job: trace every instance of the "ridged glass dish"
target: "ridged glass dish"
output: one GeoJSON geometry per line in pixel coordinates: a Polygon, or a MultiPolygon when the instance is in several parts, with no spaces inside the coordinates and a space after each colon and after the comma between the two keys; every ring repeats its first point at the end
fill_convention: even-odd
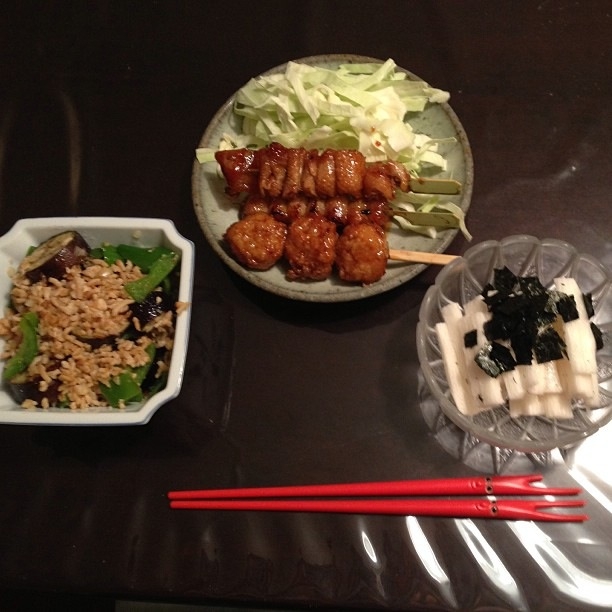
{"type": "Polygon", "coordinates": [[[529,235],[514,235],[499,241],[487,241],[470,248],[464,255],[443,268],[426,294],[420,309],[417,331],[417,349],[424,379],[444,414],[464,432],[493,446],[525,452],[541,452],[557,448],[567,448],[595,433],[612,419],[612,278],[609,270],[593,257],[580,253],[568,243],[552,239],[541,240],[529,235]],[[604,347],[597,352],[598,380],[601,399],[600,408],[586,409],[575,403],[572,407],[572,418],[559,419],[542,416],[511,417],[506,403],[467,417],[457,409],[450,392],[440,351],[435,325],[442,320],[441,308],[452,301],[463,305],[480,294],[487,283],[493,279],[494,270],[506,266],[518,276],[537,276],[545,287],[550,287],[556,277],[571,277],[575,279],[583,293],[591,293],[596,314],[592,320],[603,332],[604,347]]]}

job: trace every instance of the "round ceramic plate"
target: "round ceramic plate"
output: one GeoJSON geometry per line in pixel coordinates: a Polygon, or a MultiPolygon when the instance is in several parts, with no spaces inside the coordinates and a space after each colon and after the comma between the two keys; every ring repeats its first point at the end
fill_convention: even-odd
{"type": "MultiPolygon", "coordinates": [[[[246,280],[267,291],[292,299],[315,302],[339,302],[360,299],[387,291],[404,283],[421,272],[426,265],[389,262],[386,273],[381,280],[366,286],[346,283],[333,276],[326,280],[313,282],[290,281],[285,278],[285,269],[281,263],[266,271],[253,271],[242,266],[228,252],[223,237],[228,227],[238,219],[238,208],[233,200],[225,194],[225,182],[219,174],[215,163],[201,164],[195,159],[192,176],[192,189],[195,211],[204,234],[214,250],[229,267],[246,280]]],[[[451,178],[462,183],[461,195],[443,197],[459,205],[464,212],[470,207],[473,179],[473,159],[466,134],[456,115],[448,104],[431,104],[422,112],[409,120],[414,129],[436,138],[455,138],[454,142],[440,145],[440,151],[447,161],[447,170],[433,175],[437,178],[451,178]]],[[[406,232],[393,225],[387,234],[390,248],[442,253],[450,245],[458,230],[442,230],[434,239],[406,232]]],[[[218,111],[206,129],[198,146],[216,148],[224,133],[239,134],[239,119],[233,112],[234,95],[218,111]]],[[[382,62],[377,59],[353,55],[326,55],[303,58],[293,61],[334,69],[341,64],[353,62],[382,62]]],[[[285,72],[286,63],[266,72],[268,74],[285,72]]],[[[411,80],[423,80],[401,68],[411,80]]]]}

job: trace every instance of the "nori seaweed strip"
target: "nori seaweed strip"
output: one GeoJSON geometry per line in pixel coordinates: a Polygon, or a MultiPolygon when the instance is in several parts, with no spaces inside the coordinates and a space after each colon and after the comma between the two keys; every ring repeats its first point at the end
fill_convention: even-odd
{"type": "Polygon", "coordinates": [[[548,326],[553,325],[557,318],[559,314],[554,310],[545,309],[541,311],[532,311],[532,317],[530,320],[534,322],[536,328],[548,326]]]}
{"type": "Polygon", "coordinates": [[[557,292],[555,305],[558,313],[562,318],[564,322],[569,322],[578,319],[579,315],[574,297],[573,296],[557,292]]]}
{"type": "Polygon", "coordinates": [[[491,342],[482,348],[475,357],[475,361],[481,369],[491,377],[496,378],[504,372],[509,371],[514,369],[516,364],[511,352],[507,347],[497,342],[491,342]]]}
{"type": "Polygon", "coordinates": [[[501,313],[513,317],[528,311],[531,307],[531,298],[524,294],[509,294],[506,299],[495,308],[495,313],[501,313]]]}
{"type": "Polygon", "coordinates": [[[601,330],[595,323],[591,321],[590,325],[596,344],[596,350],[602,349],[604,345],[603,339],[603,335],[601,330]]]}
{"type": "Polygon", "coordinates": [[[497,290],[493,285],[489,283],[482,289],[481,295],[485,303],[491,311],[495,306],[495,305],[505,299],[505,294],[497,290]]]}
{"type": "Polygon", "coordinates": [[[464,344],[465,348],[471,348],[477,345],[477,330],[475,329],[465,333],[464,338],[464,344]]]}
{"type": "Polygon", "coordinates": [[[556,331],[550,326],[539,329],[534,343],[533,350],[534,356],[538,364],[561,359],[567,356],[565,343],[556,331]]]}
{"type": "Polygon", "coordinates": [[[539,303],[544,303],[548,301],[552,292],[542,284],[538,277],[534,276],[529,276],[527,277],[520,277],[518,280],[518,284],[519,288],[518,292],[539,303]]]}
{"type": "Polygon", "coordinates": [[[515,332],[510,338],[511,347],[513,351],[517,365],[531,365],[533,358],[534,334],[533,330],[525,328],[520,328],[522,329],[515,330],[515,332]]]}
{"type": "Polygon", "coordinates": [[[553,322],[557,315],[557,311],[554,299],[551,298],[551,292],[545,288],[537,277],[532,276],[519,279],[520,290],[526,302],[525,311],[526,316],[530,319],[538,320],[540,325],[553,322]]]}
{"type": "Polygon", "coordinates": [[[513,292],[518,282],[518,278],[506,265],[502,268],[494,269],[494,280],[493,284],[495,288],[504,293],[509,294],[513,292]]]}
{"type": "Polygon", "coordinates": [[[593,317],[595,313],[593,304],[592,295],[591,293],[583,294],[582,295],[587,315],[589,319],[593,317]]]}
{"type": "Polygon", "coordinates": [[[513,317],[501,312],[494,312],[493,317],[484,323],[484,333],[488,341],[499,340],[505,340],[511,338],[517,326],[517,318],[513,317]]]}

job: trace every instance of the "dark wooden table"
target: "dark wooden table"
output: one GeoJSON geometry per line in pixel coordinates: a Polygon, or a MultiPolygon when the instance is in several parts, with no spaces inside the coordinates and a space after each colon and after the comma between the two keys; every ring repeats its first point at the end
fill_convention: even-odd
{"type": "MultiPolygon", "coordinates": [[[[234,2],[3,2],[0,11],[0,231],[7,231],[19,217],[79,215],[158,216],[170,218],[197,247],[190,353],[182,393],[142,427],[78,428],[0,426],[0,585],[4,593],[42,593],[224,605],[445,610],[583,610],[612,606],[612,481],[609,470],[610,427],[573,452],[519,458],[507,469],[545,471],[547,482],[588,484],[590,522],[576,526],[368,516],[171,512],[164,496],[169,489],[456,476],[478,473],[478,458],[456,455],[440,444],[424,420],[419,401],[415,329],[420,301],[438,271],[431,268],[403,286],[373,298],[344,304],[305,304],[270,295],[240,279],[219,260],[205,240],[194,213],[190,183],[194,149],[213,114],[248,78],[294,58],[327,53],[350,53],[389,58],[451,94],[451,104],[470,138],[475,164],[475,182],[468,222],[475,242],[520,233],[566,240],[612,267],[612,35],[611,2],[355,1],[234,2]]],[[[459,235],[448,252],[461,254],[470,245],[459,235]]]]}

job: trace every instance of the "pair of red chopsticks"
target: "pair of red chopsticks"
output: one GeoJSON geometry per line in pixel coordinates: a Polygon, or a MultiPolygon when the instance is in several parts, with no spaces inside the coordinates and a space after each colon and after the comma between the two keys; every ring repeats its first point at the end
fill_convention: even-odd
{"type": "Polygon", "coordinates": [[[488,518],[512,520],[531,520],[565,522],[578,522],[587,520],[588,516],[581,514],[550,513],[542,510],[553,508],[583,507],[585,502],[577,499],[553,500],[498,499],[498,495],[555,496],[574,496],[581,492],[580,488],[549,488],[532,484],[542,480],[542,475],[522,475],[420,480],[411,480],[338,484],[176,491],[169,492],[170,507],[176,509],[312,512],[425,516],[440,516],[456,518],[488,518]],[[394,497],[412,497],[413,499],[389,499],[394,497]],[[457,499],[445,499],[450,496],[462,496],[457,499]],[[426,499],[414,499],[419,496],[426,499]]]}

